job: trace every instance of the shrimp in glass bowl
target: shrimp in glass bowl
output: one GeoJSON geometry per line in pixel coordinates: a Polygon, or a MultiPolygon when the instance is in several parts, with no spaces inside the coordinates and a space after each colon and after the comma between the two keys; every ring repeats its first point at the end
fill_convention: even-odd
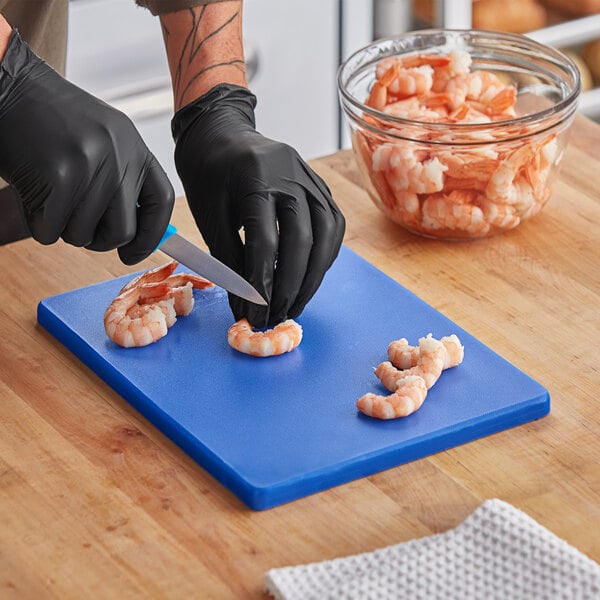
{"type": "Polygon", "coordinates": [[[574,62],[562,52],[521,35],[488,31],[439,29],[418,31],[379,40],[353,53],[338,70],[339,99],[349,127],[355,157],[370,199],[386,216],[410,232],[432,238],[451,240],[478,239],[511,230],[538,213],[551,197],[581,91],[580,73],[574,62]]]}

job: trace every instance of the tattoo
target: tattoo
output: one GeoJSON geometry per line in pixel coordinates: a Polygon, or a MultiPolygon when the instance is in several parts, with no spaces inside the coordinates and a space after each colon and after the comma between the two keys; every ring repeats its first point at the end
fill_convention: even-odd
{"type": "Polygon", "coordinates": [[[220,67],[229,66],[235,66],[240,65],[243,69],[245,61],[241,59],[232,59],[234,60],[218,63],[213,64],[206,67],[197,72],[193,77],[189,79],[186,85],[178,97],[178,106],[181,106],[182,100],[185,96],[185,94],[192,84],[203,75],[210,70],[220,67]]]}
{"type": "MultiPolygon", "coordinates": [[[[191,8],[187,9],[191,19],[191,24],[180,51],[175,70],[172,74],[174,98],[176,107],[182,106],[184,97],[192,85],[196,81],[209,71],[221,67],[234,67],[243,73],[245,69],[245,62],[242,56],[224,59],[226,54],[221,54],[211,60],[209,54],[201,52],[203,48],[211,39],[214,44],[218,44],[218,36],[222,33],[227,33],[226,29],[233,27],[239,27],[240,12],[238,10],[224,22],[207,32],[202,29],[204,19],[208,5],[203,5],[199,12],[191,8]]],[[[167,45],[169,43],[170,32],[163,24],[163,36],[167,45]]],[[[238,33],[237,39],[241,49],[242,43],[238,33]]]]}

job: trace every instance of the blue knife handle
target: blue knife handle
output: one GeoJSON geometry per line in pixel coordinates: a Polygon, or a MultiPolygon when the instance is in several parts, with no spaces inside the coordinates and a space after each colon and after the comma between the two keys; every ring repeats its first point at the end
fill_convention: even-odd
{"type": "Polygon", "coordinates": [[[169,224],[159,243],[155,249],[154,251],[158,250],[167,239],[168,239],[177,232],[177,231],[176,227],[171,224],[169,224]]]}

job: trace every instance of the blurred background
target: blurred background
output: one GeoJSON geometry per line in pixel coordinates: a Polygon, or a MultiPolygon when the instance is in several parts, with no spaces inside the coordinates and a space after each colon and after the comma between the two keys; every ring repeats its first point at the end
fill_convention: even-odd
{"type": "MultiPolygon", "coordinates": [[[[356,50],[374,40],[412,30],[435,27],[490,29],[524,34],[565,51],[574,59],[581,72],[584,91],[579,112],[600,122],[600,0],[244,0],[245,49],[250,88],[258,96],[257,128],[266,136],[290,143],[306,160],[351,147],[338,104],[335,75],[341,62],[356,50]]],[[[136,6],[133,0],[71,0],[67,65],[67,78],[125,112],[132,118],[150,148],[167,171],[178,195],[184,194],[174,167],[170,122],[173,110],[169,72],[158,18],[136,6]]]]}

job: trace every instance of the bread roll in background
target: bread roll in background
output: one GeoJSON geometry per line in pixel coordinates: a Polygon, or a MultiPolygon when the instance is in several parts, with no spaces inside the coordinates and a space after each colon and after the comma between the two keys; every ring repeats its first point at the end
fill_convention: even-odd
{"type": "Polygon", "coordinates": [[[592,73],[589,67],[581,55],[573,50],[567,49],[562,49],[562,52],[571,58],[575,63],[580,71],[581,79],[582,91],[586,91],[594,87],[594,83],[592,73]]]}
{"type": "Polygon", "coordinates": [[[536,0],[474,0],[472,10],[472,20],[473,28],[519,33],[525,33],[546,26],[546,11],[543,5],[536,0]]]}
{"type": "Polygon", "coordinates": [[[583,48],[582,56],[589,69],[590,70],[596,85],[600,85],[600,39],[596,39],[585,44],[583,48]]]}
{"type": "Polygon", "coordinates": [[[567,18],[587,16],[598,13],[600,13],[600,0],[538,0],[547,8],[557,12],[567,18]]]}
{"type": "MultiPolygon", "coordinates": [[[[521,33],[546,26],[546,10],[537,0],[473,0],[472,11],[472,28],[521,33]]],[[[435,25],[435,0],[413,0],[413,14],[415,18],[427,24],[435,25]]]]}

